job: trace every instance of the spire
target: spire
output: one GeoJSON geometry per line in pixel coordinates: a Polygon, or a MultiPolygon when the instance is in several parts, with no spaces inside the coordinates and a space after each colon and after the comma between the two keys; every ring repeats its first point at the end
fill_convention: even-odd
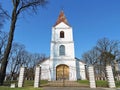
{"type": "Polygon", "coordinates": [[[58,18],[54,26],[58,25],[59,23],[63,22],[68,25],[69,25],[66,18],[64,13],[62,9],[62,11],[60,13],[58,18]]]}

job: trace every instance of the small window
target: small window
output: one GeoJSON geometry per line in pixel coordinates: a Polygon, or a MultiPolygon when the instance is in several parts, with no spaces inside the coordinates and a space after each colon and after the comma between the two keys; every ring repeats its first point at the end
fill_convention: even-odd
{"type": "Polygon", "coordinates": [[[62,30],[60,33],[60,38],[64,38],[64,32],[62,30]]]}
{"type": "Polygon", "coordinates": [[[65,55],[65,46],[63,45],[62,44],[59,48],[59,53],[60,57],[61,55],[65,55]]]}

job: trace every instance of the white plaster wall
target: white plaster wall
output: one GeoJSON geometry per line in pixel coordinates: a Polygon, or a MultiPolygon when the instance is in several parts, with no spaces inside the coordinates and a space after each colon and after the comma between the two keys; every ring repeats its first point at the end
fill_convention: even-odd
{"type": "Polygon", "coordinates": [[[70,44],[65,44],[66,50],[66,56],[67,56],[73,59],[74,57],[75,59],[74,50],[74,43],[68,43],[70,44]]]}
{"type": "Polygon", "coordinates": [[[85,64],[81,62],[79,62],[80,66],[80,70],[81,80],[86,80],[85,68],[85,64]]]}
{"type": "Polygon", "coordinates": [[[51,42],[51,47],[50,51],[51,49],[50,58],[53,59],[55,57],[60,57],[59,54],[59,49],[60,45],[64,45],[65,47],[65,51],[66,53],[65,58],[68,58],[66,57],[74,59],[75,58],[74,51],[74,44],[73,39],[72,28],[71,27],[67,25],[62,22],[56,26],[52,28],[52,35],[51,39],[52,37],[51,42]],[[65,33],[64,38],[60,38],[60,31],[64,31],[64,35],[65,33]]]}
{"type": "Polygon", "coordinates": [[[84,63],[81,61],[77,59],[76,58],[76,63],[77,75],[77,79],[86,80],[86,76],[85,67],[85,63],[84,63]]]}
{"type": "Polygon", "coordinates": [[[60,42],[59,41],[61,42],[62,41],[67,41],[68,42],[73,41],[72,28],[69,26],[68,26],[62,22],[61,23],[57,25],[57,26],[52,28],[52,41],[60,42]],[[65,33],[64,37],[65,36],[64,38],[60,38],[60,31],[64,31],[64,35],[65,33]]]}
{"type": "Polygon", "coordinates": [[[41,79],[44,80],[50,80],[50,75],[51,77],[50,72],[50,64],[49,66],[50,60],[48,59],[46,60],[40,64],[41,70],[41,79]]]}
{"type": "Polygon", "coordinates": [[[56,80],[56,67],[59,65],[64,64],[68,66],[69,66],[69,80],[72,81],[76,81],[78,78],[78,74],[76,73],[79,73],[81,77],[81,78],[79,79],[84,80],[86,79],[85,70],[84,64],[85,66],[85,64],[79,61],[79,67],[80,70],[77,70],[78,68],[75,67],[77,67],[76,64],[76,60],[74,59],[53,59],[55,60],[51,59],[53,60],[47,59],[49,60],[45,60],[42,64],[41,62],[41,79],[43,80],[47,80],[52,81],[56,80]]]}
{"type": "Polygon", "coordinates": [[[52,58],[56,57],[54,58],[59,57],[57,58],[64,57],[59,55],[59,49],[60,45],[64,45],[65,47],[65,56],[63,56],[67,59],[67,58],[71,58],[74,59],[75,58],[74,51],[74,43],[68,43],[58,44],[54,45],[52,42],[51,47],[51,51],[52,49],[51,54],[51,58],[52,58]]]}
{"type": "Polygon", "coordinates": [[[43,80],[47,80],[52,81],[56,80],[56,67],[59,65],[64,64],[68,66],[69,66],[69,80],[74,81],[76,81],[77,80],[76,73],[75,60],[74,59],[72,60],[54,60],[56,61],[52,60],[46,60],[45,62],[41,63],[41,79],[43,80]]]}

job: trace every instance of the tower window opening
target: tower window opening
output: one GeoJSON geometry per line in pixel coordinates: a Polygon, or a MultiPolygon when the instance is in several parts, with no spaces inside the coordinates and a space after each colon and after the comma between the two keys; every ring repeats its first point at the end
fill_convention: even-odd
{"type": "Polygon", "coordinates": [[[59,48],[59,54],[60,56],[64,56],[65,54],[65,46],[63,45],[62,44],[59,48]]]}
{"type": "Polygon", "coordinates": [[[64,38],[64,31],[61,31],[60,34],[60,38],[64,38]]]}

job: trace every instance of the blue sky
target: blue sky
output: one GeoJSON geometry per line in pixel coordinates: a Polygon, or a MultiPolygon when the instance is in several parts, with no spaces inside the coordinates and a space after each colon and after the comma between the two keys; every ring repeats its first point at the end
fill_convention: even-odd
{"type": "MultiPolygon", "coordinates": [[[[19,17],[19,21],[18,21],[15,33],[14,41],[21,43],[25,45],[27,51],[34,53],[45,53],[48,57],[50,53],[50,51],[51,31],[52,27],[55,23],[62,8],[69,23],[73,28],[74,41],[75,47],[75,53],[76,57],[81,58],[81,55],[85,52],[89,50],[94,46],[96,45],[97,40],[102,38],[105,37],[109,38],[111,40],[120,40],[120,0],[48,0],[49,2],[45,7],[41,7],[38,11],[38,14],[36,15],[30,15],[24,14],[19,17]]],[[[10,2],[12,1],[8,0],[4,1],[5,0],[1,1],[0,2],[3,2],[3,6],[10,11],[11,9],[10,2]]],[[[4,26],[3,30],[8,31],[9,29],[9,22],[6,22],[4,26]]]]}

